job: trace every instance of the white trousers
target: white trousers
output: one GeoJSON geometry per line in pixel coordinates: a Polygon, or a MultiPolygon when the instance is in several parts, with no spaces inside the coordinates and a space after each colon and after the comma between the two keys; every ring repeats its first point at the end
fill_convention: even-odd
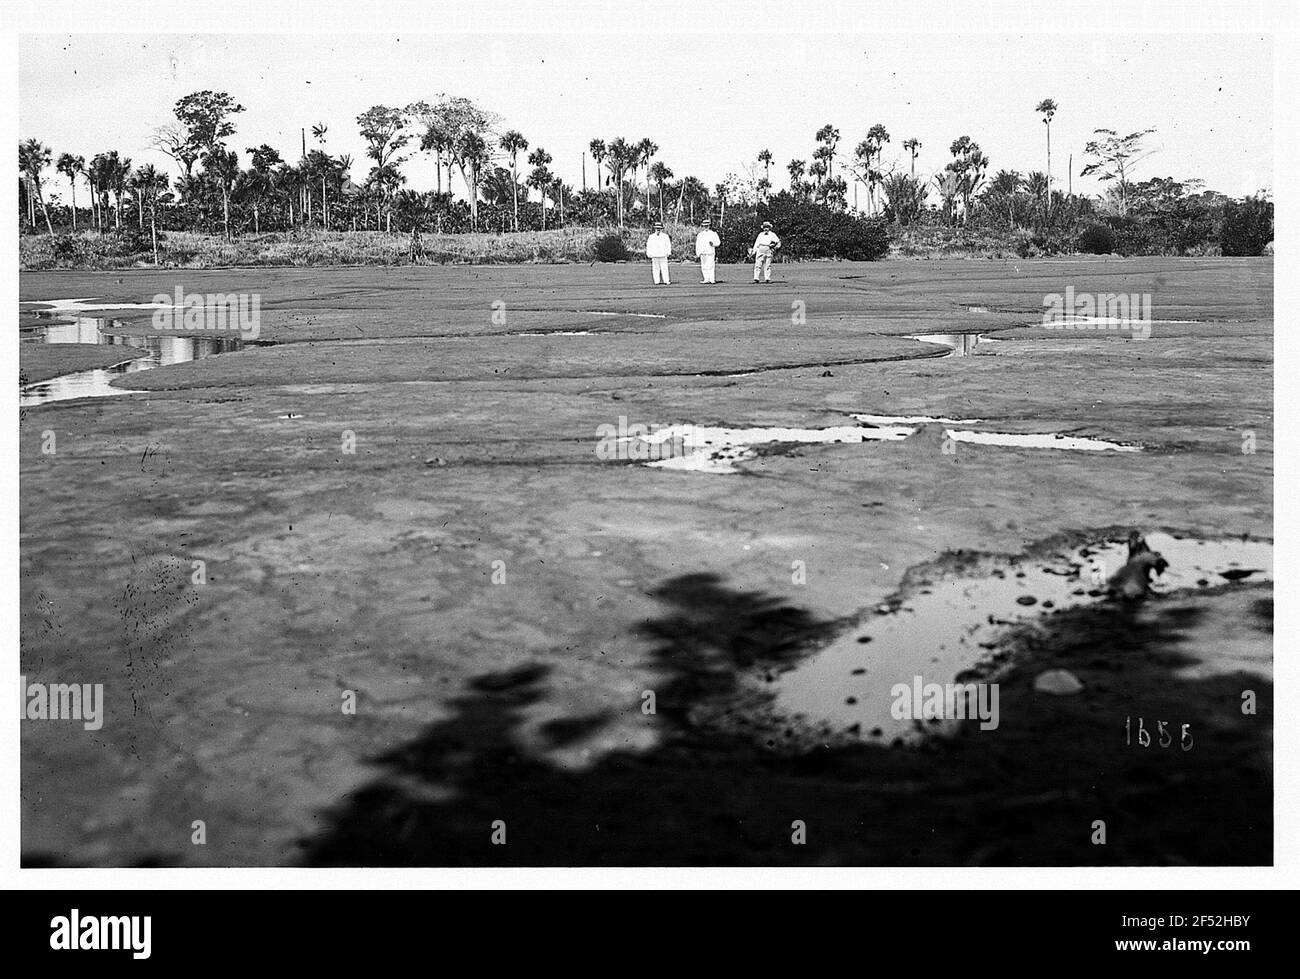
{"type": "Polygon", "coordinates": [[[656,257],[652,259],[652,270],[653,280],[655,284],[665,283],[670,285],[668,257],[656,257]]]}
{"type": "Polygon", "coordinates": [[[716,255],[712,252],[699,256],[700,265],[703,283],[715,283],[715,261],[716,255]]]}
{"type": "Polygon", "coordinates": [[[754,268],[754,280],[758,281],[761,275],[764,280],[770,281],[771,273],[772,256],[770,252],[764,253],[761,252],[756,254],[754,268]]]}

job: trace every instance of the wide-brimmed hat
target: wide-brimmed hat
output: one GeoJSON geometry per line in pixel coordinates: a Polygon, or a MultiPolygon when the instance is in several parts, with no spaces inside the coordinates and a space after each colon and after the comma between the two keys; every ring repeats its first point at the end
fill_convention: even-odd
{"type": "Polygon", "coordinates": [[[709,226],[711,223],[711,219],[708,217],[704,217],[702,223],[703,226],[709,226]]]}
{"type": "Polygon", "coordinates": [[[774,225],[769,221],[764,221],[762,224],[762,228],[766,229],[770,229],[774,225]]]}
{"type": "Polygon", "coordinates": [[[655,222],[652,226],[656,229],[662,229],[664,226],[662,222],[655,222]]]}

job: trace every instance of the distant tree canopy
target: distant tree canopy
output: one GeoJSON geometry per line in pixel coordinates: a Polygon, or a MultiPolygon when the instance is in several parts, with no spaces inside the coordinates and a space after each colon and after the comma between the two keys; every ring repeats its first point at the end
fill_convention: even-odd
{"type": "Polygon", "coordinates": [[[991,169],[991,160],[972,135],[957,136],[937,172],[916,172],[922,144],[915,136],[901,140],[891,161],[892,136],[881,122],[844,134],[831,122],[811,133],[808,156],[775,167],[772,150],[762,147],[741,169],[712,185],[692,173],[679,174],[650,137],[595,138],[586,144],[583,161],[560,161],[518,129],[504,128],[501,116],[465,97],[444,95],[398,107],[376,103],[355,118],[367,166],[354,177],[352,156],[328,152],[326,122],[310,126],[314,146],[246,146],[243,161],[231,143],[244,107],[228,92],[202,90],[176,100],[171,117],[153,131],[152,146],[176,164],[174,178],[110,148],[85,158],[25,139],[19,153],[20,229],[28,234],[86,227],[101,231],[184,229],[235,235],[267,231],[350,230],[531,231],[563,225],[645,227],[655,220],[696,224],[709,215],[724,236],[723,261],[743,254],[762,219],[772,219],[786,243],[783,257],[874,258],[884,254],[891,233],[1000,234],[1024,254],[1080,250],[1143,254],[1259,255],[1273,236],[1273,205],[1261,195],[1233,201],[1192,179],[1138,178],[1154,127],[1123,134],[1098,128],[1085,146],[1081,176],[1095,176],[1106,189],[1096,197],[1062,191],[1052,172],[1051,123],[1061,109],[1049,98],[1034,106],[1047,134],[1046,169],[991,169]],[[417,152],[433,163],[433,188],[410,188],[406,166],[417,152]],[[582,166],[582,188],[576,191],[560,173],[582,166]],[[788,178],[788,191],[773,187],[788,178]]]}

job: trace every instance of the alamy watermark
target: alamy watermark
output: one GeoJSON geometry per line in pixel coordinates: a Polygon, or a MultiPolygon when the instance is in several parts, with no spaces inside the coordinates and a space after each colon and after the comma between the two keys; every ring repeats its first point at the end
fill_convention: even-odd
{"type": "Polygon", "coordinates": [[[1152,295],[1148,293],[1099,293],[1076,292],[1073,286],[1068,286],[1064,293],[1051,293],[1044,296],[1043,326],[1047,329],[1092,331],[1098,330],[1130,331],[1136,339],[1147,339],[1151,336],[1152,316],[1152,295]]]}
{"type": "Polygon", "coordinates": [[[244,340],[256,339],[260,334],[260,293],[186,293],[182,286],[177,285],[173,295],[158,293],[153,298],[154,304],[160,307],[153,313],[152,324],[157,331],[218,332],[236,333],[244,340]]]}
{"type": "Polygon", "coordinates": [[[20,676],[21,720],[68,720],[81,721],[85,730],[94,731],[101,729],[104,718],[104,687],[102,683],[92,684],[43,683],[35,682],[28,684],[26,676],[20,676]]]}
{"type": "Polygon", "coordinates": [[[891,689],[891,716],[897,720],[980,720],[980,730],[995,730],[999,725],[999,685],[995,683],[924,683],[922,676],[913,676],[912,683],[897,683],[891,689]]]}
{"type": "Polygon", "coordinates": [[[613,460],[647,462],[658,461],[690,454],[698,445],[698,440],[692,436],[693,425],[687,424],[659,426],[651,423],[629,422],[626,416],[620,415],[616,424],[606,423],[598,426],[596,432],[599,440],[596,449],[597,457],[604,462],[613,460]]]}

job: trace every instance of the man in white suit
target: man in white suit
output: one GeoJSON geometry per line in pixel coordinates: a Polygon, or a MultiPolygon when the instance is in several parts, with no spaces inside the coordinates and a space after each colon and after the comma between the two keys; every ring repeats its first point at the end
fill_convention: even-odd
{"type": "Polygon", "coordinates": [[[711,219],[706,216],[703,220],[703,229],[697,236],[695,247],[695,252],[699,260],[703,283],[715,283],[715,265],[716,251],[720,244],[720,238],[711,228],[711,219]]]}
{"type": "Polygon", "coordinates": [[[668,261],[672,248],[671,237],[664,231],[662,222],[655,222],[653,232],[648,239],[646,249],[646,254],[652,261],[652,276],[655,284],[671,284],[669,274],[668,261]]]}
{"type": "Polygon", "coordinates": [[[771,222],[765,221],[762,225],[762,229],[750,251],[755,260],[754,271],[754,282],[771,283],[771,267],[773,255],[781,246],[780,238],[773,232],[771,222]]]}

